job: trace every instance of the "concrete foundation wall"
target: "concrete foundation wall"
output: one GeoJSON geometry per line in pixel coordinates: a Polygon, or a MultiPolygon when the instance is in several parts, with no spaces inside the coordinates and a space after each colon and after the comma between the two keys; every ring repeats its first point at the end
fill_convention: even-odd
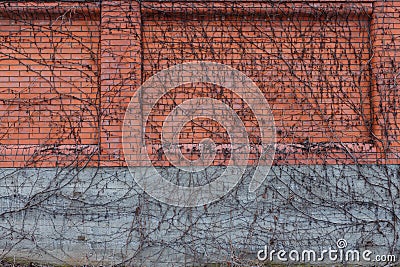
{"type": "MultiPolygon", "coordinates": [[[[315,165],[311,166],[274,166],[264,184],[255,194],[248,193],[246,176],[238,186],[223,199],[207,206],[196,208],[176,208],[161,203],[151,198],[138,187],[127,168],[106,168],[62,169],[53,168],[1,169],[0,209],[1,213],[0,227],[0,246],[4,255],[56,263],[83,264],[114,264],[124,262],[129,265],[148,266],[179,266],[192,263],[219,262],[240,262],[243,266],[257,260],[257,251],[267,245],[269,249],[319,249],[335,247],[338,239],[345,239],[348,243],[347,249],[369,249],[375,253],[399,254],[398,230],[399,226],[399,204],[400,168],[396,165],[381,166],[377,165],[333,165],[329,166],[315,165]]],[[[211,177],[218,174],[223,168],[211,167],[198,175],[211,177]]],[[[159,168],[161,172],[173,174],[173,168],[159,168]]]]}

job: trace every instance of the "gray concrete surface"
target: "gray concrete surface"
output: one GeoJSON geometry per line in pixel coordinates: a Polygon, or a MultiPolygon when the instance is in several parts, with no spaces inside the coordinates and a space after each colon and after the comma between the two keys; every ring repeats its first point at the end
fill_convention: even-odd
{"type": "MultiPolygon", "coordinates": [[[[2,256],[22,258],[53,263],[108,265],[120,263],[139,266],[180,266],[210,262],[236,262],[242,265],[253,265],[257,258],[257,251],[267,245],[269,249],[301,250],[308,249],[320,250],[331,247],[336,249],[336,241],[343,237],[348,243],[347,249],[371,250],[376,254],[399,254],[400,166],[354,165],[274,166],[263,185],[255,194],[248,193],[247,186],[251,171],[247,172],[241,183],[223,199],[207,206],[195,208],[176,208],[158,202],[150,197],[137,186],[127,168],[98,168],[72,169],[52,168],[0,169],[0,245],[2,256]]],[[[195,177],[185,178],[199,181],[205,177],[212,180],[223,168],[213,167],[195,177]]],[[[174,168],[161,168],[160,172],[169,177],[184,179],[174,168]]]]}

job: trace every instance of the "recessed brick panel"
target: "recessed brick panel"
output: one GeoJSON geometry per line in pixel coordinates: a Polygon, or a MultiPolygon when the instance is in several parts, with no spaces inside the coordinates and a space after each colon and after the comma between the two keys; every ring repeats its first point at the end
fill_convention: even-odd
{"type": "Polygon", "coordinates": [[[208,12],[201,13],[189,5],[181,8],[175,13],[171,7],[165,12],[156,12],[149,8],[149,14],[143,16],[143,31],[144,79],[148,78],[156,72],[174,64],[197,60],[213,61],[227,64],[242,71],[254,80],[263,92],[270,105],[275,117],[279,143],[300,143],[306,140],[313,143],[330,142],[361,143],[370,141],[371,110],[370,101],[370,74],[369,63],[370,55],[369,20],[367,16],[344,13],[325,14],[317,11],[311,14],[290,13],[286,16],[277,12],[266,14],[260,9],[254,8],[251,13],[241,14],[212,12],[210,6],[208,12]]]}
{"type": "MultiPolygon", "coordinates": [[[[98,130],[98,111],[99,99],[98,90],[99,62],[98,54],[99,50],[99,22],[83,16],[73,14],[62,16],[55,14],[30,13],[22,7],[19,13],[13,13],[0,17],[0,67],[1,71],[0,96],[0,144],[5,146],[2,155],[4,165],[20,164],[25,165],[37,161],[34,165],[44,163],[35,157],[50,154],[54,150],[55,158],[47,157],[44,162],[56,160],[61,151],[55,148],[64,145],[73,146],[79,150],[79,146],[97,145],[99,139],[98,130]],[[13,155],[8,154],[7,146],[17,146],[28,149],[18,153],[23,157],[21,162],[13,160],[13,155]],[[46,146],[48,153],[41,151],[46,146]]],[[[72,151],[62,151],[61,155],[70,154],[72,151]]]]}

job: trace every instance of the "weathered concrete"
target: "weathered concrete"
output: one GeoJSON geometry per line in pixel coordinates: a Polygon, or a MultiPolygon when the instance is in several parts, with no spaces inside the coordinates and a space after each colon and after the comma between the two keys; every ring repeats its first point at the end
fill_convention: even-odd
{"type": "MultiPolygon", "coordinates": [[[[321,249],[336,246],[336,240],[343,238],[347,240],[349,249],[369,249],[376,253],[399,255],[399,228],[400,202],[399,198],[400,178],[400,166],[356,165],[333,165],[329,166],[274,166],[263,186],[253,194],[247,193],[248,174],[241,184],[222,200],[204,207],[194,208],[177,208],[162,204],[145,194],[135,183],[127,168],[111,168],[59,169],[55,168],[1,169],[0,206],[0,245],[4,255],[30,258],[50,262],[64,262],[72,264],[113,264],[124,262],[131,264],[151,266],[180,266],[194,262],[256,260],[256,253],[266,245],[273,249],[321,249]]],[[[215,178],[223,168],[213,167],[191,179],[200,182],[202,177],[215,178]]],[[[186,179],[171,168],[159,169],[170,177],[186,179]]]]}

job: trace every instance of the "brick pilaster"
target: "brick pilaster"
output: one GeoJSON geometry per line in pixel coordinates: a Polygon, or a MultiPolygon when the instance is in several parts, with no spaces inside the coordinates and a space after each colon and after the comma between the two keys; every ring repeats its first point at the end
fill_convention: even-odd
{"type": "Polygon", "coordinates": [[[400,49],[399,45],[400,39],[400,1],[387,1],[381,0],[374,2],[373,16],[371,28],[372,36],[372,58],[371,63],[372,67],[373,81],[372,99],[374,110],[374,133],[377,141],[376,143],[382,153],[381,158],[383,158],[385,163],[393,162],[393,159],[398,158],[398,154],[400,150],[400,115],[398,112],[400,101],[400,88],[399,84],[400,70],[400,49]]]}
{"type": "Polygon", "coordinates": [[[102,69],[101,74],[102,112],[102,136],[101,143],[103,158],[103,165],[123,165],[121,138],[122,123],[126,108],[136,88],[140,85],[141,79],[141,53],[140,49],[141,45],[140,30],[141,18],[139,1],[103,1],[102,5],[101,20],[101,47],[102,61],[101,65],[102,69]]]}

